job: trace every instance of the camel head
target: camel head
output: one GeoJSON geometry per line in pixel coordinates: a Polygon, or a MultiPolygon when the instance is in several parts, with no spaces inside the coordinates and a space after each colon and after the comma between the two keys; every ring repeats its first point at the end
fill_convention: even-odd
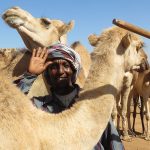
{"type": "Polygon", "coordinates": [[[51,20],[47,18],[36,18],[26,11],[18,7],[13,7],[9,9],[2,15],[2,17],[7,24],[11,27],[17,30],[25,44],[27,48],[31,51],[32,51],[32,49],[40,46],[41,47],[46,47],[56,42],[60,41],[60,42],[65,44],[66,42],[66,34],[73,28],[74,24],[74,22],[72,21],[67,24],[59,20],[51,20]]]}
{"type": "Polygon", "coordinates": [[[128,63],[125,63],[125,66],[126,70],[130,70],[132,69],[133,71],[134,67],[139,67],[139,70],[144,70],[148,69],[145,67],[147,64],[147,56],[143,48],[143,44],[144,45],[141,39],[136,35],[136,37],[133,33],[133,35],[129,33],[127,33],[123,38],[122,40],[124,41],[123,43],[123,47],[126,49],[125,54],[125,59],[127,59],[130,61],[126,61],[126,60],[124,61],[128,63]]]}
{"type": "Polygon", "coordinates": [[[95,47],[99,47],[100,46],[104,49],[109,49],[109,47],[114,47],[115,51],[114,53],[115,53],[119,56],[117,61],[116,59],[116,61],[118,65],[122,64],[124,65],[124,69],[125,71],[129,71],[136,66],[136,67],[140,66],[139,67],[143,65],[140,65],[147,62],[147,56],[143,49],[143,43],[139,36],[138,35],[123,29],[117,27],[113,27],[103,32],[101,36],[98,36],[94,34],[89,36],[88,38],[91,45],[95,47]],[[124,58],[122,62],[119,59],[120,56],[123,56],[124,58]],[[103,41],[105,41],[105,43],[104,45],[103,41]],[[106,44],[107,41],[108,44],[107,44],[106,44]],[[103,44],[104,46],[102,46],[103,44]]]}

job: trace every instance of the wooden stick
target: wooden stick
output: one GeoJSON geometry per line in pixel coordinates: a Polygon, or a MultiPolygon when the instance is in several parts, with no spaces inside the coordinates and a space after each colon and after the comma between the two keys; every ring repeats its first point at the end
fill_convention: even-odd
{"type": "Polygon", "coordinates": [[[115,19],[113,19],[113,24],[114,24],[120,27],[133,32],[145,37],[150,39],[150,32],[146,30],[134,25],[121,20],[115,19]]]}

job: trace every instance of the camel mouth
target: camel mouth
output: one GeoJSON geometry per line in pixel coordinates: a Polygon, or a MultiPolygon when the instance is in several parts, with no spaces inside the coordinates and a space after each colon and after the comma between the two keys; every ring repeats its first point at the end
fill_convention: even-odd
{"type": "Polygon", "coordinates": [[[24,25],[24,21],[23,20],[18,17],[20,16],[15,15],[11,15],[3,14],[3,16],[2,17],[5,22],[9,24],[7,25],[9,25],[14,28],[16,28],[20,26],[24,25]]]}
{"type": "Polygon", "coordinates": [[[5,20],[9,18],[13,18],[11,17],[15,18],[19,18],[19,16],[14,14],[7,14],[7,12],[2,15],[3,20],[5,20]]]}

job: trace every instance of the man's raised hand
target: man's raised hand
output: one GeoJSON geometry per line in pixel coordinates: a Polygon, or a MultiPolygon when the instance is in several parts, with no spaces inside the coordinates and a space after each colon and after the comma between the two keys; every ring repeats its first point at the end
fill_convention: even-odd
{"type": "Polygon", "coordinates": [[[46,69],[48,65],[52,64],[52,62],[50,61],[46,62],[46,60],[48,56],[48,52],[46,48],[42,48],[40,47],[36,49],[33,49],[32,57],[31,57],[29,65],[28,72],[32,73],[33,74],[39,75],[40,74],[46,69]]]}

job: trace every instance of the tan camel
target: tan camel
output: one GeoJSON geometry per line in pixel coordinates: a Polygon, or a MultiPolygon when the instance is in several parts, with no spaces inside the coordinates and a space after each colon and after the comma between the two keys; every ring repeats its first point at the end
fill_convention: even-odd
{"type": "MultiPolygon", "coordinates": [[[[24,42],[26,46],[31,52],[33,48],[35,48],[39,46],[46,46],[46,47],[56,42],[66,43],[67,41],[67,32],[68,32],[73,28],[74,22],[72,21],[68,24],[66,24],[59,20],[51,20],[47,18],[35,18],[28,12],[18,7],[14,7],[9,9],[3,14],[3,18],[8,25],[16,29],[20,35],[24,42]]],[[[21,53],[20,51],[16,52],[6,49],[2,49],[3,52],[1,57],[4,57],[5,63],[6,61],[4,69],[7,71],[10,76],[13,76],[13,79],[16,79],[26,71],[27,69],[31,54],[28,52],[21,53]],[[10,58],[12,59],[7,59],[10,58]]],[[[87,76],[91,61],[89,53],[79,42],[76,42],[71,46],[80,54],[81,58],[82,68],[80,72],[80,74],[77,80],[77,82],[82,88],[84,83],[87,76]]],[[[38,77],[38,78],[33,84],[28,95],[31,97],[34,95],[35,96],[40,96],[45,95],[49,92],[45,86],[46,83],[44,84],[42,75],[38,77]],[[42,91],[44,93],[39,93],[38,91],[42,91]]]]}
{"type": "Polygon", "coordinates": [[[32,104],[21,92],[8,82],[5,76],[1,72],[0,81],[0,112],[0,148],[2,149],[48,149],[55,150],[59,149],[90,150],[94,147],[101,136],[110,118],[115,98],[122,85],[123,77],[125,71],[140,63],[143,58],[138,54],[136,49],[141,40],[135,35],[124,30],[114,27],[103,32],[102,35],[97,37],[92,34],[89,38],[91,44],[96,46],[92,54],[92,64],[85,84],[84,89],[80,95],[79,101],[68,110],[58,114],[49,114],[35,108],[32,104]],[[118,72],[118,67],[121,70],[118,72]]]}
{"type": "Polygon", "coordinates": [[[47,47],[53,43],[60,41],[60,42],[65,44],[66,42],[66,34],[73,28],[74,24],[74,23],[72,20],[70,23],[66,24],[60,20],[51,20],[47,18],[34,18],[31,14],[24,10],[18,7],[13,7],[9,9],[2,15],[2,17],[7,24],[11,27],[16,29],[20,35],[24,42],[26,46],[29,50],[31,50],[36,47],[47,47]]]}
{"type": "Polygon", "coordinates": [[[134,66],[130,71],[125,72],[123,80],[123,86],[121,91],[117,100],[117,105],[118,111],[122,118],[122,125],[123,135],[123,139],[128,141],[131,140],[131,136],[130,138],[128,134],[128,128],[130,132],[131,131],[130,116],[130,109],[133,92],[133,88],[135,84],[137,77],[138,72],[142,72],[147,69],[148,69],[148,63],[147,56],[142,47],[143,46],[140,46],[138,52],[144,59],[143,58],[143,63],[140,63],[142,64],[138,66],[134,66]]]}
{"type": "MultiPolygon", "coordinates": [[[[123,87],[119,96],[120,96],[117,101],[117,105],[118,111],[122,118],[122,124],[123,136],[123,140],[125,140],[130,141],[131,139],[128,134],[128,130],[129,128],[129,132],[135,135],[135,134],[132,127],[131,129],[130,115],[131,111],[130,112],[131,102],[132,100],[136,101],[137,97],[139,97],[135,91],[135,86],[137,81],[139,72],[140,74],[149,68],[149,66],[146,53],[143,51],[142,47],[138,50],[142,57],[146,59],[143,59],[143,63],[139,66],[136,66],[132,68],[133,69],[125,73],[123,83],[123,87]]],[[[119,120],[117,125],[118,127],[119,129],[119,120]]],[[[134,108],[135,106],[138,103],[134,103],[134,108]]],[[[143,120],[142,122],[142,127],[143,125],[143,120]]]]}
{"type": "Polygon", "coordinates": [[[130,116],[131,110],[130,111],[131,104],[133,97],[133,90],[135,83],[137,79],[137,76],[138,72],[134,70],[128,72],[126,72],[123,79],[123,86],[121,90],[119,96],[118,94],[116,101],[117,99],[116,106],[114,108],[112,115],[113,114],[112,118],[113,116],[114,121],[116,121],[116,116],[118,116],[117,119],[117,127],[119,131],[122,128],[122,139],[126,141],[131,141],[131,136],[129,136],[129,133],[133,135],[135,135],[135,134],[131,126],[130,116]],[[122,127],[120,125],[120,116],[122,119],[122,127]]]}
{"type": "MultiPolygon", "coordinates": [[[[31,150],[35,149],[52,150],[58,150],[62,149],[67,150],[91,150],[96,144],[100,138],[106,126],[110,116],[111,110],[111,105],[113,105],[113,98],[110,94],[109,96],[103,95],[101,99],[96,98],[96,102],[93,98],[88,98],[85,96],[86,101],[81,101],[76,104],[70,109],[58,114],[50,114],[36,108],[32,104],[16,87],[8,82],[7,75],[3,75],[1,72],[0,79],[0,113],[0,149],[3,150],[9,149],[14,150],[24,150],[28,149],[31,150]],[[99,111],[95,111],[96,108],[99,111]]],[[[86,94],[90,91],[86,91],[85,90],[86,94]]]]}
{"type": "MultiPolygon", "coordinates": [[[[140,73],[133,71],[131,74],[130,72],[127,78],[130,80],[129,84],[130,87],[131,85],[130,83],[133,82],[132,85],[132,89],[130,92],[130,94],[128,102],[129,102],[128,109],[129,109],[128,114],[131,114],[130,113],[130,107],[131,97],[133,97],[134,104],[133,121],[133,132],[134,130],[135,121],[136,113],[136,109],[137,101],[141,96],[141,108],[140,113],[142,125],[143,132],[143,134],[145,130],[143,118],[143,109],[145,105],[146,110],[146,114],[147,126],[146,136],[145,138],[146,140],[150,140],[149,121],[150,116],[148,100],[149,96],[149,88],[150,90],[149,83],[149,71],[140,72],[140,73]],[[144,102],[144,106],[143,105],[144,102]]],[[[116,25],[120,27],[128,30],[143,36],[149,38],[150,38],[150,32],[146,30],[132,24],[121,20],[115,19],[114,18],[113,23],[116,25]]],[[[145,67],[149,69],[149,65],[147,62],[149,61],[147,61],[145,67]]],[[[129,128],[131,128],[131,125],[129,125],[129,128]]],[[[128,121],[129,123],[129,119],[130,120],[128,116],[128,121]]]]}
{"type": "Polygon", "coordinates": [[[13,78],[13,80],[18,79],[27,69],[30,57],[30,53],[28,52],[27,51],[25,56],[24,53],[25,50],[26,52],[26,49],[8,48],[0,48],[0,62],[2,63],[1,68],[2,69],[6,71],[8,76],[13,78]]]}
{"type": "MultiPolygon", "coordinates": [[[[127,113],[127,107],[128,97],[130,90],[130,88],[132,80],[132,75],[129,71],[133,69],[135,69],[141,66],[133,66],[133,67],[129,69],[129,68],[123,73],[122,74],[123,85],[122,85],[118,91],[119,95],[118,93],[119,96],[121,92],[122,104],[122,105],[120,109],[120,113],[122,117],[123,121],[122,120],[123,132],[123,139],[128,140],[129,138],[127,130],[128,128],[127,129],[127,124],[126,120],[127,121],[126,117],[127,113]]],[[[138,52],[138,54],[144,59],[141,61],[145,62],[147,58],[147,57],[145,53],[142,48],[143,43],[141,42],[140,42],[136,44],[136,49],[138,52]]],[[[112,117],[114,117],[113,119],[115,118],[116,114],[117,114],[115,106],[114,107],[112,114],[112,117]]],[[[93,42],[94,45],[96,40],[97,41],[98,38],[94,38],[96,39],[93,42]]],[[[117,73],[120,72],[120,68],[118,66],[118,70],[117,73]]],[[[118,78],[117,81],[119,80],[118,78]]],[[[118,97],[117,100],[118,102],[118,97]]]]}
{"type": "MultiPolygon", "coordinates": [[[[142,97],[143,105],[143,106],[145,109],[146,115],[145,113],[146,117],[146,121],[147,121],[145,135],[146,133],[145,138],[146,140],[150,140],[150,107],[149,103],[150,91],[150,69],[147,70],[138,74],[138,77],[134,86],[133,93],[134,93],[134,97],[138,96],[138,95],[142,97]]],[[[143,120],[143,118],[144,112],[140,112],[142,113],[141,116],[143,120]]],[[[142,127],[144,127],[144,124],[143,122],[142,127]]],[[[134,126],[133,127],[134,129],[134,126]]],[[[145,130],[144,128],[143,129],[145,130]]]]}
{"type": "MultiPolygon", "coordinates": [[[[142,135],[144,135],[145,131],[145,127],[143,117],[144,117],[143,114],[143,108],[144,110],[142,99],[137,92],[135,88],[136,84],[136,83],[138,80],[139,72],[135,71],[132,72],[133,76],[132,87],[129,95],[128,104],[128,112],[127,116],[128,120],[128,126],[130,131],[131,129],[132,134],[135,135],[136,135],[135,132],[136,134],[135,130],[135,126],[136,112],[137,114],[136,110],[138,104],[139,105],[140,111],[140,115],[142,127],[142,135]],[[133,120],[132,125],[131,127],[131,122],[130,118],[131,114],[131,103],[133,107],[132,111],[133,109],[133,120]]],[[[142,71],[141,73],[143,73],[142,71]]]]}
{"type": "Polygon", "coordinates": [[[77,52],[78,52],[81,57],[82,69],[80,71],[79,75],[77,79],[77,82],[80,86],[82,88],[85,82],[89,72],[89,70],[91,66],[91,57],[89,53],[88,51],[87,53],[87,49],[78,41],[79,42],[75,42],[70,46],[77,52]]]}

